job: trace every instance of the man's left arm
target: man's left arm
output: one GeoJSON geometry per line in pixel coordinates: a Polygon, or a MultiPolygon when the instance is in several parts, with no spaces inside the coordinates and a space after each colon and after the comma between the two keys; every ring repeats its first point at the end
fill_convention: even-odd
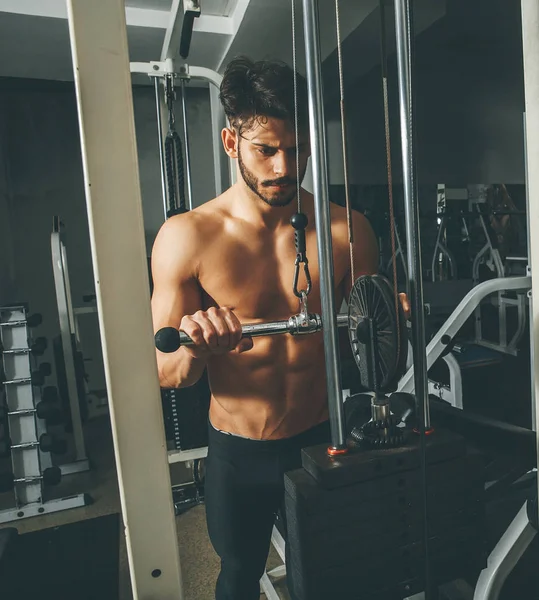
{"type": "MultiPolygon", "coordinates": [[[[352,211],[352,219],[354,231],[354,247],[353,251],[354,261],[354,278],[355,280],[362,275],[371,275],[378,272],[379,262],[379,251],[376,236],[372,227],[368,220],[363,214],[356,211],[352,211]]],[[[411,311],[409,301],[405,293],[399,293],[399,298],[406,318],[409,319],[411,311]]],[[[344,298],[348,301],[349,296],[352,286],[351,275],[349,271],[344,282],[344,298]]]]}
{"type": "MultiPolygon", "coordinates": [[[[371,275],[378,272],[379,258],[379,253],[377,240],[373,230],[367,218],[362,214],[356,211],[352,211],[352,218],[354,238],[353,250],[354,266],[354,280],[363,275],[371,275]]],[[[345,387],[357,380],[357,368],[350,344],[347,328],[339,328],[338,332],[342,373],[343,379],[342,383],[345,387]]],[[[347,302],[353,285],[350,266],[341,285],[345,301],[347,302]]]]}
{"type": "MultiPolygon", "coordinates": [[[[371,275],[378,272],[379,260],[379,251],[376,236],[370,223],[363,214],[356,211],[352,211],[352,219],[354,240],[353,247],[354,269],[354,280],[363,275],[371,275]]],[[[347,301],[348,299],[352,286],[351,272],[349,271],[344,281],[344,297],[347,301]]]]}

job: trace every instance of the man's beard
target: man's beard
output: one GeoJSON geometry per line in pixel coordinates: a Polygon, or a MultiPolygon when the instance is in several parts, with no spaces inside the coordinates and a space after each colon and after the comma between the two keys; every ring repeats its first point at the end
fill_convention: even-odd
{"type": "MultiPolygon", "coordinates": [[[[266,204],[273,207],[284,207],[290,204],[296,198],[297,192],[297,181],[286,177],[273,180],[267,180],[260,183],[255,175],[247,168],[242,159],[241,153],[238,148],[238,162],[241,174],[244,181],[251,191],[266,204]],[[281,191],[275,191],[268,188],[273,185],[290,185],[291,187],[281,191]]],[[[305,173],[306,167],[300,175],[302,180],[305,173]]]]}

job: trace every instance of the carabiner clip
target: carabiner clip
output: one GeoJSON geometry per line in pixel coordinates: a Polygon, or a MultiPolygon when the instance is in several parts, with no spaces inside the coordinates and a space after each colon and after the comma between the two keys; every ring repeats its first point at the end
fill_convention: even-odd
{"type": "Polygon", "coordinates": [[[312,282],[309,270],[307,258],[298,253],[296,258],[295,265],[294,281],[293,286],[293,291],[296,297],[301,298],[303,294],[308,295],[310,294],[312,287],[312,282]],[[304,264],[303,265],[304,272],[307,283],[307,290],[298,290],[298,285],[300,268],[300,264],[304,264]]]}

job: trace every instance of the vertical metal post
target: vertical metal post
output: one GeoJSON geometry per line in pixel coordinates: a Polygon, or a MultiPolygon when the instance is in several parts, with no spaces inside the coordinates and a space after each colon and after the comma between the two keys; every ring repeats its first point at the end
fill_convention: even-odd
{"type": "Polygon", "coordinates": [[[423,527],[425,598],[429,600],[433,597],[433,592],[430,571],[429,516],[428,511],[426,440],[426,432],[430,427],[430,418],[428,400],[428,384],[422,277],[421,250],[419,226],[419,210],[415,166],[413,124],[412,83],[412,46],[413,28],[410,0],[395,0],[395,23],[396,33],[402,153],[408,269],[413,340],[414,378],[415,391],[420,419],[419,427],[420,431],[423,517],[423,527]]]}
{"type": "Polygon", "coordinates": [[[161,600],[182,600],[183,596],[179,552],[154,342],[137,151],[124,0],[93,2],[86,0],[68,0],[69,27],[80,132],[82,160],[92,257],[116,466],[127,551],[134,600],[157,598],[161,600]],[[148,518],[149,506],[153,514],[148,518]]]}
{"type": "Polygon", "coordinates": [[[183,77],[180,79],[183,125],[185,148],[185,167],[189,210],[193,210],[193,197],[191,171],[190,150],[187,119],[187,113],[185,93],[185,81],[183,77]]]}
{"type": "Polygon", "coordinates": [[[328,402],[331,428],[332,444],[334,449],[345,449],[345,433],[343,407],[341,391],[339,351],[335,304],[334,275],[328,181],[326,130],[324,115],[324,104],[321,71],[318,7],[318,0],[303,0],[303,10],[310,122],[311,156],[313,173],[317,244],[320,275],[320,290],[321,294],[324,344],[327,378],[328,402]]]}
{"type": "Polygon", "coordinates": [[[168,205],[166,183],[166,170],[164,152],[164,145],[162,123],[162,114],[161,97],[159,83],[160,85],[160,78],[155,76],[154,80],[157,117],[158,136],[159,148],[160,168],[161,174],[162,194],[164,214],[164,219],[167,220],[168,205]]]}
{"type": "MultiPolygon", "coordinates": [[[[534,328],[533,309],[532,294],[531,290],[526,293],[529,301],[528,313],[529,317],[530,343],[530,375],[531,397],[531,407],[532,429],[537,432],[536,398],[535,397],[535,372],[534,363],[535,365],[533,335],[534,328]]],[[[526,132],[527,128],[526,121],[526,115],[524,112],[523,117],[524,145],[524,158],[525,174],[526,196],[527,254],[526,276],[531,276],[532,263],[532,259],[530,243],[530,232],[529,209],[530,205],[529,198],[528,167],[528,158],[526,138],[526,132]]]]}
{"type": "Polygon", "coordinates": [[[54,262],[53,271],[57,300],[66,382],[71,418],[76,461],[87,461],[84,435],[83,431],[78,388],[76,378],[76,371],[74,359],[73,348],[75,330],[66,250],[60,231],[51,235],[51,251],[54,262]]]}
{"type": "MultiPolygon", "coordinates": [[[[539,261],[532,259],[533,255],[539,255],[539,137],[538,133],[539,127],[539,70],[537,66],[539,62],[539,2],[535,0],[521,0],[522,22],[523,56],[525,94],[527,177],[528,212],[529,258],[531,264],[532,284],[532,294],[531,299],[533,327],[530,334],[533,351],[533,359],[532,372],[539,373],[539,331],[537,327],[539,320],[539,261]]],[[[534,388],[535,414],[535,430],[539,430],[539,412],[537,408],[539,377],[535,376],[534,388]]]]}
{"type": "Polygon", "coordinates": [[[405,209],[407,254],[412,312],[415,393],[418,399],[420,406],[422,424],[426,429],[430,428],[430,417],[428,401],[428,390],[423,293],[420,234],[419,229],[419,209],[414,159],[413,120],[411,73],[411,30],[409,0],[395,0],[395,7],[400,111],[405,209]]]}

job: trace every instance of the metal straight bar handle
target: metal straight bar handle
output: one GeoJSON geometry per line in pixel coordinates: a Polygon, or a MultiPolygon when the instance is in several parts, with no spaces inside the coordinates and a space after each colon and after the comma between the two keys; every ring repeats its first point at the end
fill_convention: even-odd
{"type": "MultiPolygon", "coordinates": [[[[315,333],[323,329],[321,317],[317,314],[310,314],[309,319],[307,323],[302,322],[300,318],[303,315],[295,315],[287,320],[263,323],[247,324],[242,325],[242,337],[258,337],[285,334],[299,335],[315,333]]],[[[194,345],[193,341],[185,332],[172,328],[165,328],[158,331],[156,335],[156,347],[163,352],[175,352],[181,347],[189,347],[194,345]]],[[[347,327],[349,322],[348,315],[343,313],[338,315],[336,321],[338,327],[347,327]]]]}
{"type": "Polygon", "coordinates": [[[317,245],[320,274],[320,291],[322,307],[322,314],[328,400],[332,443],[333,450],[344,450],[346,446],[343,402],[341,397],[339,351],[335,306],[334,277],[328,180],[326,129],[324,117],[324,103],[322,83],[319,27],[318,0],[303,0],[303,19],[305,38],[306,71],[308,90],[312,170],[313,174],[317,245]]]}

